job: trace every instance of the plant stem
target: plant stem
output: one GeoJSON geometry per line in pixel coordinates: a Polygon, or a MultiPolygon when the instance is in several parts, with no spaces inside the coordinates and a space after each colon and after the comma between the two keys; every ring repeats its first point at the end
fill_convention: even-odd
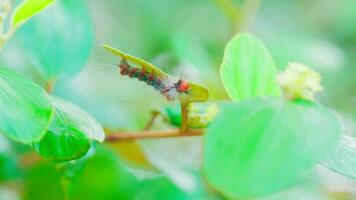
{"type": "Polygon", "coordinates": [[[143,129],[144,130],[149,130],[152,126],[155,120],[160,114],[158,111],[152,111],[150,120],[149,120],[143,129]]]}
{"type": "Polygon", "coordinates": [[[132,132],[113,132],[106,137],[106,142],[114,142],[127,141],[141,139],[165,138],[175,137],[196,136],[200,136],[204,134],[205,130],[203,129],[199,129],[189,130],[183,134],[182,135],[180,130],[175,129],[173,130],[153,131],[132,132]]]}
{"type": "Polygon", "coordinates": [[[218,7],[226,16],[229,22],[230,30],[230,34],[231,36],[235,35],[235,34],[243,31],[247,28],[249,20],[252,16],[254,16],[259,7],[261,2],[260,1],[262,0],[245,0],[243,4],[239,7],[235,5],[235,3],[231,0],[215,0],[215,2],[218,7]]]}
{"type": "Polygon", "coordinates": [[[1,0],[0,7],[1,8],[0,13],[0,49],[2,49],[6,41],[9,39],[10,35],[11,34],[13,33],[11,29],[5,34],[4,33],[4,23],[3,23],[8,14],[11,9],[11,2],[8,0],[1,0]]]}
{"type": "Polygon", "coordinates": [[[186,134],[186,133],[188,129],[188,107],[189,103],[185,102],[187,101],[181,100],[181,115],[182,121],[180,131],[181,134],[186,134]]]}
{"type": "Polygon", "coordinates": [[[45,84],[44,88],[46,92],[50,94],[51,93],[53,92],[55,82],[54,79],[49,79],[51,80],[48,80],[45,84]]]}
{"type": "Polygon", "coordinates": [[[234,35],[235,33],[239,32],[240,27],[240,23],[242,16],[241,9],[240,9],[234,5],[234,3],[230,0],[215,0],[216,3],[218,7],[226,16],[229,22],[230,30],[230,35],[234,35]]]}

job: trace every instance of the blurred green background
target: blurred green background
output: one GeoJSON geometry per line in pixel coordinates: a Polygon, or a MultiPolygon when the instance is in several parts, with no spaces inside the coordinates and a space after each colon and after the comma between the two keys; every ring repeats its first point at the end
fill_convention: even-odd
{"type": "MultiPolygon", "coordinates": [[[[184,77],[206,86],[211,94],[211,101],[228,99],[219,77],[219,68],[225,44],[235,33],[250,32],[263,40],[274,57],[279,69],[283,69],[290,60],[303,63],[320,72],[323,78],[324,91],[318,96],[320,102],[340,112],[347,120],[348,134],[355,134],[356,106],[356,1],[352,0],[291,0],[287,1],[275,0],[262,1],[224,0],[107,0],[103,1],[87,0],[60,0],[24,25],[6,45],[0,55],[1,64],[10,66],[28,76],[41,85],[52,79],[55,83],[54,94],[75,103],[93,115],[106,129],[115,130],[127,129],[134,130],[142,128],[147,121],[151,110],[168,104],[157,92],[141,83],[119,76],[116,65],[119,61],[100,46],[105,43],[152,62],[174,75],[184,77]]],[[[92,152],[93,156],[81,159],[78,163],[53,164],[33,155],[28,148],[0,137],[0,200],[25,199],[37,200],[46,199],[63,199],[66,193],[73,199],[223,199],[206,185],[200,173],[201,155],[201,138],[166,139],[109,145],[97,145],[97,150],[92,152]]],[[[336,174],[319,165],[313,174],[290,189],[261,199],[314,199],[356,199],[356,182],[336,174]]]]}

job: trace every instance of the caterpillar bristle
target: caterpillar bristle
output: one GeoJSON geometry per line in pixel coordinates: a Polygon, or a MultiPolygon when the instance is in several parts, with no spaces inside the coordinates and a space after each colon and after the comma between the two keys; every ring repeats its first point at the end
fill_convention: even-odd
{"type": "MultiPolygon", "coordinates": [[[[166,80],[162,81],[160,77],[156,76],[153,71],[150,72],[146,70],[144,66],[142,68],[134,67],[130,66],[126,60],[122,59],[119,65],[120,73],[121,75],[130,77],[131,78],[136,78],[140,81],[144,82],[148,85],[159,91],[161,94],[165,96],[167,100],[172,101],[176,99],[179,93],[187,91],[183,90],[180,84],[183,81],[179,80],[178,82],[174,82],[173,80],[168,79],[168,81],[166,80]]],[[[187,83],[186,81],[183,83],[187,83]]]]}

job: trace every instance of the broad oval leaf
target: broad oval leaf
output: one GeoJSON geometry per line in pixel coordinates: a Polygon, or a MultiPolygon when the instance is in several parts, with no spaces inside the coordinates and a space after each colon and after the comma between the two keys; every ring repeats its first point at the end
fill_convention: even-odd
{"type": "Polygon", "coordinates": [[[356,179],[356,138],[351,136],[346,135],[342,135],[341,141],[337,146],[326,159],[322,161],[322,164],[328,168],[334,171],[351,178],[356,179]]]}
{"type": "Polygon", "coordinates": [[[235,101],[257,97],[275,96],[279,96],[281,92],[276,79],[276,67],[273,59],[268,50],[260,40],[249,34],[239,34],[231,39],[225,47],[224,55],[220,70],[222,82],[230,97],[235,101]]]}
{"type": "Polygon", "coordinates": [[[57,98],[53,98],[55,107],[55,114],[46,134],[42,140],[33,144],[33,148],[42,156],[50,160],[57,161],[64,161],[77,159],[85,155],[88,151],[91,145],[91,140],[94,140],[102,142],[105,136],[101,125],[92,117],[87,113],[75,105],[71,103],[57,98]]]}
{"type": "MultiPolygon", "coordinates": [[[[160,69],[156,66],[146,61],[136,57],[123,52],[108,45],[104,44],[103,43],[103,47],[110,52],[115,55],[120,57],[121,58],[136,64],[140,67],[144,67],[147,72],[154,74],[162,79],[169,79],[178,80],[178,78],[172,76],[166,73],[160,69]]],[[[182,95],[180,98],[181,101],[188,102],[203,102],[209,99],[209,93],[207,89],[202,86],[189,82],[189,91],[186,95],[182,95]]]]}
{"type": "Polygon", "coordinates": [[[31,80],[20,74],[4,67],[0,67],[0,132],[1,132],[12,139],[24,143],[29,143],[40,140],[44,136],[50,122],[53,111],[51,100],[43,89],[31,80]]]}
{"type": "Polygon", "coordinates": [[[16,32],[17,40],[23,49],[24,54],[30,63],[34,66],[48,79],[56,77],[61,73],[72,75],[80,71],[84,66],[89,56],[92,47],[93,39],[93,31],[91,18],[85,1],[79,0],[61,0],[39,14],[29,21],[16,32]]]}
{"type": "Polygon", "coordinates": [[[337,144],[341,130],[338,119],[333,112],[319,105],[304,101],[294,102],[286,102],[276,99],[260,100],[256,99],[244,101],[238,104],[230,104],[223,106],[221,112],[210,125],[205,138],[204,169],[208,180],[214,188],[231,198],[245,198],[269,194],[287,187],[293,184],[305,174],[330,151],[337,144]]]}
{"type": "Polygon", "coordinates": [[[53,0],[24,0],[15,10],[12,15],[11,28],[15,28],[22,24],[48,6],[55,1],[53,0]]]}

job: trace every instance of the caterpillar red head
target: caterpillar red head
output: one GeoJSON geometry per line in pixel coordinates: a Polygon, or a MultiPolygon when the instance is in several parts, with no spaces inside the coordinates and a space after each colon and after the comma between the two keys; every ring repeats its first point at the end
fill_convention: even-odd
{"type": "Polygon", "coordinates": [[[188,81],[181,79],[175,84],[175,86],[178,92],[187,92],[189,89],[190,88],[189,85],[188,81]]]}

